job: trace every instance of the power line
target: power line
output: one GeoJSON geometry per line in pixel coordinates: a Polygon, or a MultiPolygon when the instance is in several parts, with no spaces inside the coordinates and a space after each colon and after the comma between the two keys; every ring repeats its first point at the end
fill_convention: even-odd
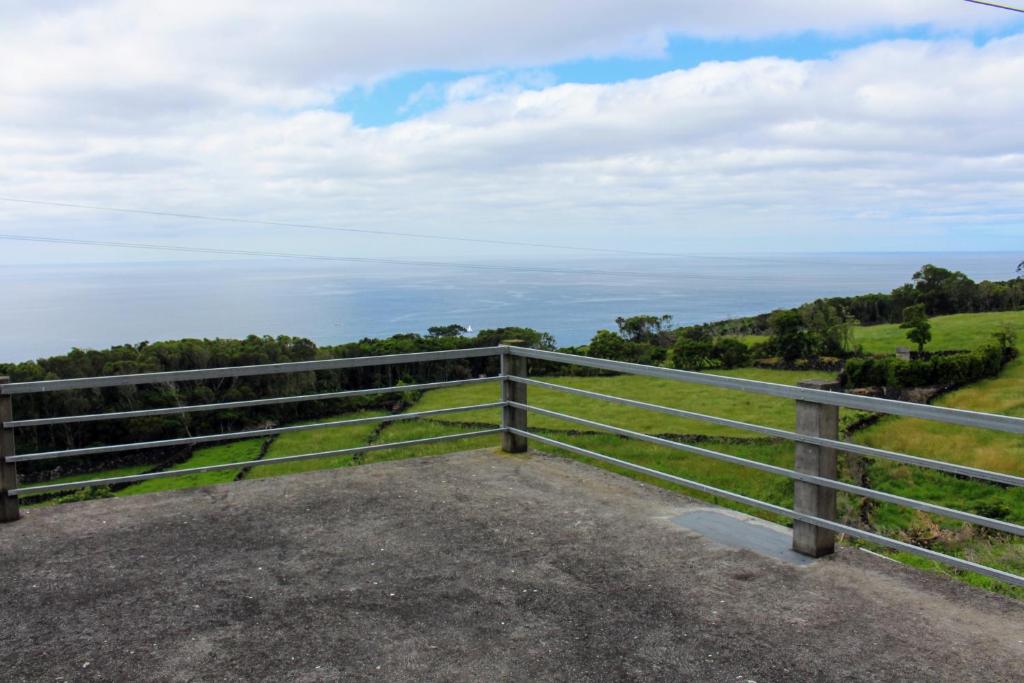
{"type": "MultiPolygon", "coordinates": [[[[355,257],[284,252],[231,249],[129,242],[89,240],[30,235],[0,234],[0,239],[4,240],[146,250],[243,256],[354,263],[369,263],[395,265],[456,268],[479,270],[591,275],[641,277],[650,277],[652,273],[582,269],[570,269],[471,263],[409,260],[367,257],[355,257]]],[[[671,277],[688,277],[673,272],[671,277]]],[[[695,279],[700,276],[688,276],[695,279]]]]}
{"type": "MultiPolygon", "coordinates": [[[[732,261],[743,264],[756,263],[778,264],[778,258],[764,258],[690,252],[686,253],[664,251],[652,252],[543,243],[537,243],[399,232],[253,219],[95,205],[61,201],[38,200],[14,197],[0,196],[0,201],[24,204],[187,219],[215,221],[239,224],[249,224],[388,236],[420,238],[437,240],[557,249],[635,256],[697,258],[701,260],[732,261]]],[[[80,240],[65,243],[98,246],[121,246],[125,248],[203,252],[203,247],[176,247],[172,245],[153,245],[80,240]]],[[[207,253],[216,253],[304,259],[358,261],[357,257],[321,257],[317,255],[221,250],[212,250],[207,253]]],[[[651,275],[651,273],[630,273],[622,271],[577,270],[559,270],[549,269],[542,272],[563,272],[583,274],[594,274],[651,275]]],[[[454,263],[405,261],[401,260],[381,260],[377,262],[416,265],[454,266],[454,263]]],[[[20,235],[6,235],[3,239],[46,242],[59,242],[58,238],[36,238],[20,235]]],[[[688,279],[714,279],[704,277],[673,272],[673,276],[688,279]]],[[[493,267],[497,269],[510,270],[514,267],[493,267]]]]}
{"type": "Polygon", "coordinates": [[[1019,8],[986,1],[987,0],[965,0],[965,2],[1006,10],[1019,13],[1024,13],[1024,8],[1019,8]]]}
{"type": "Polygon", "coordinates": [[[152,210],[29,199],[0,196],[0,201],[57,207],[176,218],[245,224],[318,230],[372,235],[500,245],[578,251],[583,252],[646,256],[683,255],[660,252],[649,252],[570,245],[451,236],[422,233],[378,230],[275,221],[152,210]]]}
{"type": "MultiPolygon", "coordinates": [[[[191,253],[331,262],[356,263],[476,270],[499,272],[538,273],[573,276],[586,275],[637,278],[649,281],[678,280],[693,280],[719,282],[723,279],[721,275],[698,275],[677,270],[648,272],[567,268],[548,268],[541,266],[521,266],[462,262],[411,260],[371,257],[342,256],[285,252],[249,250],[147,243],[77,239],[35,235],[0,234],[0,240],[142,250],[170,252],[191,253]]],[[[728,280],[760,283],[764,280],[759,276],[751,277],[733,274],[728,276],[728,280]]]]}
{"type": "Polygon", "coordinates": [[[342,232],[382,236],[409,237],[435,240],[529,247],[632,256],[698,258],[702,260],[731,261],[742,263],[777,263],[779,259],[713,254],[684,253],[667,251],[653,252],[544,243],[521,242],[517,241],[462,237],[391,231],[381,231],[368,229],[231,217],[85,204],[62,201],[39,200],[4,196],[0,196],[0,201],[24,204],[153,216],[212,221],[239,224],[248,224],[342,232]]]}

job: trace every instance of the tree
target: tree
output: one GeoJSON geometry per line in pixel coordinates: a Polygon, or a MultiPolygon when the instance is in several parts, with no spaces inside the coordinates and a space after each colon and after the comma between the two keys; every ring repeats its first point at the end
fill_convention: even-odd
{"type": "Polygon", "coordinates": [[[448,324],[450,325],[436,326],[428,327],[428,333],[430,337],[439,338],[447,338],[458,337],[467,332],[468,329],[458,324],[448,324]]]}
{"type": "Polygon", "coordinates": [[[628,342],[618,335],[607,330],[599,330],[589,343],[587,354],[592,357],[609,359],[614,360],[624,360],[628,353],[627,348],[628,342]]]}
{"type": "Polygon", "coordinates": [[[540,332],[531,328],[510,326],[491,329],[484,329],[479,331],[472,345],[480,347],[497,345],[506,341],[517,340],[527,347],[544,350],[555,350],[555,340],[548,332],[540,332]]]}
{"type": "Polygon", "coordinates": [[[909,340],[917,344],[919,353],[923,353],[924,347],[932,338],[931,331],[931,326],[926,313],[925,304],[918,304],[904,309],[903,314],[903,322],[900,327],[908,330],[906,335],[909,340]]]}
{"type": "Polygon", "coordinates": [[[918,295],[917,303],[923,303],[929,315],[942,315],[973,310],[975,283],[963,273],[927,264],[913,275],[914,288],[918,295]]]}
{"type": "Polygon", "coordinates": [[[647,343],[660,343],[663,332],[667,332],[671,329],[672,321],[672,315],[638,315],[626,318],[619,316],[615,321],[618,327],[620,336],[629,341],[647,343]]]}
{"type": "Polygon", "coordinates": [[[599,330],[588,344],[587,356],[637,363],[648,364],[658,364],[665,359],[666,353],[664,349],[645,343],[630,341],[613,332],[606,330],[599,330]]]}
{"type": "Polygon", "coordinates": [[[843,309],[825,300],[820,299],[812,303],[802,306],[799,310],[808,332],[809,342],[812,350],[819,355],[840,356],[848,351],[852,342],[852,331],[855,320],[843,309]]]}
{"type": "Polygon", "coordinates": [[[802,317],[797,310],[780,310],[772,314],[769,319],[770,336],[769,343],[772,347],[784,360],[791,361],[805,356],[808,352],[810,346],[807,331],[802,317]]]}
{"type": "Polygon", "coordinates": [[[712,352],[713,356],[721,366],[728,369],[743,366],[749,361],[750,351],[748,347],[742,342],[737,339],[729,337],[725,337],[715,340],[712,352]]]}
{"type": "Polygon", "coordinates": [[[679,335],[676,340],[673,349],[672,363],[675,368],[687,370],[699,370],[713,366],[713,344],[707,340],[684,335],[679,335]]]}

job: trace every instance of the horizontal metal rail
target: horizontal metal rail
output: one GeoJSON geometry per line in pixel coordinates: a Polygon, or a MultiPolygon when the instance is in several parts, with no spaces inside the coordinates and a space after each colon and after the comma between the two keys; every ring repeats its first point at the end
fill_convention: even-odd
{"type": "Polygon", "coordinates": [[[134,482],[206,472],[276,464],[311,459],[355,454],[439,442],[465,439],[499,433],[502,429],[494,428],[484,430],[410,440],[327,451],[223,464],[188,468],[143,474],[31,486],[12,489],[7,493],[20,497],[25,497],[57,491],[134,482]]]}
{"type": "Polygon", "coordinates": [[[9,421],[0,424],[4,428],[23,428],[62,424],[131,419],[144,417],[247,408],[269,405],[274,405],[382,394],[424,390],[478,383],[498,382],[499,376],[488,377],[374,388],[249,400],[128,411],[30,419],[9,421]]]}
{"type": "Polygon", "coordinates": [[[511,428],[508,430],[529,439],[656,478],[707,494],[759,509],[884,546],[913,554],[960,569],[974,572],[994,578],[1012,585],[1024,587],[1024,577],[951,556],[833,521],[799,512],[780,506],[666,473],[521,429],[511,428]]]}
{"type": "Polygon", "coordinates": [[[1024,526],[985,517],[974,514],[851,484],[834,479],[799,472],[789,469],[716,451],[634,431],[525,404],[509,401],[509,405],[535,413],[609,432],[621,436],[769,473],[884,502],[908,507],[989,528],[1013,535],[1024,536],[1024,526]]]}
{"type": "Polygon", "coordinates": [[[372,423],[402,421],[437,415],[458,413],[493,408],[500,408],[505,404],[499,401],[490,403],[409,413],[399,413],[380,416],[271,428],[144,442],[81,448],[16,455],[5,457],[6,462],[15,462],[85,456],[106,453],[143,450],[267,436],[295,432],[372,423]]]}
{"type": "Polygon", "coordinates": [[[1024,418],[978,412],[814,389],[687,371],[519,347],[508,347],[510,354],[532,359],[593,368],[628,374],[652,377],[786,398],[867,411],[918,418],[966,426],[1024,435],[1024,418]]]}
{"type": "Polygon", "coordinates": [[[294,362],[163,372],[12,383],[0,385],[0,395],[10,395],[134,385],[140,385],[234,377],[241,377],[347,369],[361,367],[457,360],[468,358],[487,357],[500,355],[506,347],[495,346],[452,350],[294,362]]]}
{"type": "Polygon", "coordinates": [[[692,419],[754,432],[791,441],[821,446],[859,455],[881,458],[1009,486],[1024,487],[1024,477],[996,472],[904,454],[848,442],[797,433],[789,431],[645,402],[523,377],[509,376],[508,380],[528,385],[662,413],[688,419],[692,419]]]}

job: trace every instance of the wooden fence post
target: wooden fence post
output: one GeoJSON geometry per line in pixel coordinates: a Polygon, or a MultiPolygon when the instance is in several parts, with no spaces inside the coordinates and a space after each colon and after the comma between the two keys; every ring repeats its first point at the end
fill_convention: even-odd
{"type": "MultiPolygon", "coordinates": [[[[802,400],[796,400],[796,431],[801,434],[838,440],[838,407],[802,400]]],[[[832,521],[836,520],[836,490],[805,482],[794,481],[794,510],[832,521]]],[[[837,459],[835,449],[797,442],[795,448],[795,471],[833,479],[837,477],[837,459]]],[[[794,520],[793,531],[793,550],[812,557],[820,557],[834,552],[835,536],[834,532],[803,521],[794,520]]],[[[799,383],[799,387],[831,391],[839,388],[839,383],[833,380],[807,380],[799,383]]]]}
{"type": "MultiPolygon", "coordinates": [[[[526,377],[528,373],[527,358],[519,356],[513,356],[509,350],[505,349],[500,356],[501,362],[501,374],[503,378],[501,385],[501,401],[512,401],[523,404],[527,404],[527,385],[508,380],[509,375],[522,377],[526,377]]],[[[527,410],[507,405],[502,408],[502,429],[516,428],[523,430],[527,430],[527,410]]],[[[502,450],[509,453],[518,453],[527,451],[528,446],[526,437],[506,431],[502,435],[502,450]]]]}
{"type": "MultiPolygon", "coordinates": [[[[0,425],[0,522],[9,522],[17,520],[20,516],[17,496],[10,495],[8,491],[18,487],[16,463],[6,463],[5,458],[15,454],[14,430],[0,425]]],[[[0,423],[5,423],[13,420],[12,399],[7,395],[0,395],[0,423]]],[[[0,385],[10,383],[10,377],[0,376],[0,385]]]]}

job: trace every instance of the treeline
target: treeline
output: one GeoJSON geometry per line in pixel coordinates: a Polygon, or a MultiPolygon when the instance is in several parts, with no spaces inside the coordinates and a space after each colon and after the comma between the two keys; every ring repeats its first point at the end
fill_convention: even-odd
{"type": "MultiPolygon", "coordinates": [[[[67,354],[24,363],[0,364],[0,373],[18,382],[171,371],[484,347],[510,341],[535,348],[554,349],[554,340],[549,334],[518,326],[484,330],[471,337],[458,325],[431,327],[426,335],[400,334],[384,339],[366,338],[356,342],[319,347],[307,338],[252,336],[242,339],[196,339],[120,345],[104,350],[75,349],[67,354]]],[[[449,361],[171,383],[19,395],[14,399],[15,419],[27,419],[245,400],[469,378],[498,372],[497,358],[475,358],[449,361]]],[[[364,408],[398,408],[407,397],[401,391],[383,395],[118,420],[18,429],[16,436],[17,452],[22,453],[172,438],[195,434],[220,433],[321,417],[364,408]]],[[[55,460],[23,463],[19,469],[31,476],[34,470],[48,470],[59,464],[73,471],[84,463],[55,460]]],[[[124,458],[96,456],[88,463],[91,470],[109,463],[122,464],[124,458]]],[[[151,451],[137,454],[134,460],[167,456],[151,451]]]]}
{"type": "MultiPolygon", "coordinates": [[[[813,305],[831,308],[850,318],[852,322],[863,325],[870,325],[902,322],[902,312],[909,307],[923,303],[927,316],[1016,310],[1024,307],[1024,278],[1001,281],[987,281],[975,282],[963,273],[928,264],[913,274],[911,282],[896,288],[889,293],[876,293],[847,297],[834,297],[817,300],[813,305]]],[[[715,322],[699,326],[705,329],[709,336],[734,335],[761,335],[770,334],[770,313],[715,322]]]]}
{"type": "Polygon", "coordinates": [[[739,367],[770,359],[772,367],[788,363],[808,367],[809,362],[826,369],[837,368],[843,359],[851,354],[852,331],[855,321],[835,307],[820,300],[797,309],[777,311],[767,316],[767,340],[749,345],[734,337],[716,333],[714,326],[700,325],[672,329],[672,316],[643,315],[617,319],[618,332],[599,330],[587,346],[572,348],[572,352],[595,357],[645,364],[670,364],[677,369],[696,370],[739,367]]]}

